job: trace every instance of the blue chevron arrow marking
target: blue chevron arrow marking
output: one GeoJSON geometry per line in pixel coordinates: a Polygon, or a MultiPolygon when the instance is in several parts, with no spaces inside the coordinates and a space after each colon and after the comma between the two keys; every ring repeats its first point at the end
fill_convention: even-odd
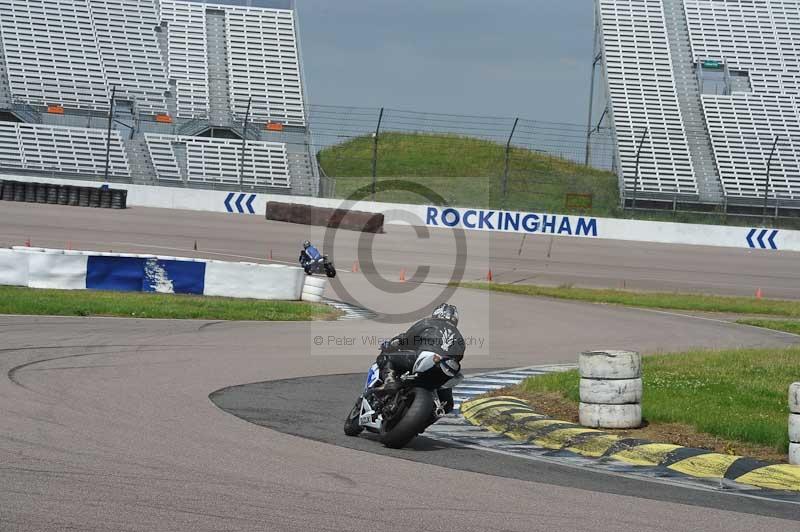
{"type": "Polygon", "coordinates": [[[256,197],[256,194],[252,194],[249,198],[246,203],[247,208],[250,214],[255,214],[255,212],[252,205],[256,197]]]}
{"type": "Polygon", "coordinates": [[[762,230],[761,230],[757,239],[759,245],[761,249],[766,249],[766,245],[763,240],[763,239],[766,235],[768,231],[768,230],[764,229],[762,230]]]}
{"type": "Polygon", "coordinates": [[[779,230],[775,229],[751,229],[747,234],[746,239],[749,247],[753,249],[768,249],[777,250],[778,247],[774,239],[779,235],[779,230]]]}
{"type": "Polygon", "coordinates": [[[234,212],[232,207],[230,203],[234,196],[234,192],[230,192],[224,202],[224,204],[226,208],[229,213],[233,213],[234,212]]]}
{"type": "Polygon", "coordinates": [[[236,202],[236,206],[237,208],[239,213],[244,213],[244,210],[242,206],[242,202],[245,196],[245,194],[240,194],[236,202]]]}
{"type": "Polygon", "coordinates": [[[777,246],[774,241],[775,237],[777,236],[779,231],[777,230],[773,230],[767,240],[772,250],[777,250],[777,246]]]}
{"type": "Polygon", "coordinates": [[[755,229],[751,229],[748,234],[746,238],[749,246],[751,248],[755,248],[756,246],[753,241],[752,239],[757,230],[755,229]]]}

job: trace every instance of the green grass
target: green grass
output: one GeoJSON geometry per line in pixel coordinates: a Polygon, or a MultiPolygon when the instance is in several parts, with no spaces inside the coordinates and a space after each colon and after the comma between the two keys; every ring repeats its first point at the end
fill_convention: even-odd
{"type": "Polygon", "coordinates": [[[301,321],[334,317],[338,312],[327,305],[301,302],[252,300],[202,296],[83,290],[69,291],[0,286],[0,314],[79,316],[104,316],[149,318],[228,320],[261,321],[301,321]]]}
{"type": "MultiPolygon", "coordinates": [[[[751,349],[708,351],[700,351],[645,357],[643,365],[643,418],[649,422],[688,424],[700,431],[726,439],[770,446],[781,452],[788,450],[787,419],[788,414],[787,395],[789,385],[800,377],[800,347],[777,349],[751,349]]],[[[579,402],[579,377],[576,370],[527,379],[520,386],[525,392],[558,392],[574,403],[579,402]]]]}
{"type": "MultiPolygon", "coordinates": [[[[502,207],[501,186],[505,165],[505,145],[472,137],[438,134],[385,132],[379,136],[377,172],[378,182],[397,177],[413,185],[428,187],[444,199],[443,203],[451,206],[496,209],[502,207]]],[[[728,225],[752,227],[753,223],[762,223],[756,218],[716,213],[687,213],[663,211],[637,211],[634,216],[620,208],[618,179],[613,173],[583,166],[549,154],[515,147],[510,151],[507,210],[592,214],[596,216],[687,223],[728,225]],[[567,208],[565,202],[567,193],[592,195],[592,209],[567,208]]],[[[371,183],[373,144],[372,136],[362,136],[321,150],[318,155],[321,166],[334,183],[333,197],[346,198],[354,191],[371,183]]],[[[412,204],[437,204],[415,192],[388,190],[375,195],[376,201],[412,204]]],[[[783,218],[774,223],[775,227],[800,228],[800,220],[783,218]]]]}
{"type": "Polygon", "coordinates": [[[732,297],[696,294],[636,292],[605,289],[596,289],[565,287],[547,287],[517,284],[513,285],[482,282],[463,282],[458,285],[467,288],[480,289],[515,294],[630,306],[634,307],[727,313],[781,316],[795,318],[800,317],[800,301],[757,299],[750,297],[732,297]]]}
{"type": "MultiPolygon", "coordinates": [[[[738,319],[737,323],[749,325],[787,332],[800,335],[800,321],[770,320],[748,319],[738,319]]],[[[800,370],[798,373],[798,377],[800,380],[800,370]]]]}
{"type": "MultiPolygon", "coordinates": [[[[377,171],[379,178],[403,178],[407,181],[428,187],[441,196],[447,205],[482,208],[497,208],[501,206],[500,187],[505,165],[505,146],[485,140],[450,135],[394,133],[388,132],[380,135],[377,171]]],[[[582,166],[557,157],[524,149],[512,148],[509,159],[508,198],[507,208],[511,210],[539,210],[566,212],[564,196],[568,193],[593,194],[593,207],[591,212],[597,215],[615,215],[619,204],[617,177],[612,173],[582,166]]],[[[319,151],[319,161],[326,174],[336,179],[335,197],[347,197],[355,190],[371,183],[373,142],[372,137],[360,137],[319,151]]],[[[402,191],[384,191],[375,196],[378,201],[418,204],[431,204],[430,200],[415,193],[402,191]]]]}

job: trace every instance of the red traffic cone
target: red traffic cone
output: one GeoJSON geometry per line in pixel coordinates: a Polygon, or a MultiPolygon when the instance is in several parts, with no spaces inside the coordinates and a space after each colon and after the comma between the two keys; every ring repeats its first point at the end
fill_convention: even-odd
{"type": "Polygon", "coordinates": [[[269,260],[272,261],[273,259],[273,251],[270,247],[269,254],[269,260]]]}
{"type": "Polygon", "coordinates": [[[762,291],[759,286],[756,291],[755,294],[755,298],[758,299],[762,299],[763,295],[762,291]]]}
{"type": "Polygon", "coordinates": [[[67,241],[66,244],[66,248],[67,250],[71,250],[72,248],[71,242],[69,241],[67,241]]]}
{"type": "Polygon", "coordinates": [[[493,274],[491,269],[489,269],[488,272],[487,276],[487,280],[488,282],[492,282],[493,280],[493,274]]]}
{"type": "Polygon", "coordinates": [[[25,242],[24,245],[27,247],[31,247],[31,241],[29,237],[25,242]]]}
{"type": "Polygon", "coordinates": [[[351,269],[351,273],[358,273],[359,271],[359,262],[355,260],[351,269]]]}

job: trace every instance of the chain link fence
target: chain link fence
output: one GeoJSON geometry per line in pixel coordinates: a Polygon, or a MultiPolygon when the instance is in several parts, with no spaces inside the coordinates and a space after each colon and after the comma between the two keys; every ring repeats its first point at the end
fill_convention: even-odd
{"type": "MultiPolygon", "coordinates": [[[[618,205],[618,185],[614,174],[614,150],[612,132],[607,128],[594,129],[589,136],[585,125],[539,121],[518,118],[430,113],[389,109],[316,105],[309,108],[312,151],[316,156],[320,169],[322,195],[345,197],[356,189],[391,178],[400,178],[421,183],[439,193],[448,203],[482,207],[570,209],[588,210],[599,205],[612,209],[618,205]]],[[[394,194],[378,193],[375,199],[389,201],[413,201],[410,193],[394,194]]]]}

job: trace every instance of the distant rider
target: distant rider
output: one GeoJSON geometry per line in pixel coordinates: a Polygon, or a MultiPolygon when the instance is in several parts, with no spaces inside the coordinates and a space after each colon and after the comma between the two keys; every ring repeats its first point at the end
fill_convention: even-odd
{"type": "MultiPolygon", "coordinates": [[[[396,390],[398,386],[397,377],[411,370],[419,354],[423,351],[429,351],[452,358],[459,362],[463,359],[465,348],[465,341],[457,326],[459,321],[458,310],[454,305],[444,303],[435,308],[431,317],[420,320],[403,333],[381,344],[381,352],[376,361],[381,371],[383,385],[377,390],[386,391],[396,390]]],[[[439,396],[448,413],[453,407],[452,389],[439,389],[439,396]]]]}
{"type": "Polygon", "coordinates": [[[303,242],[303,250],[301,250],[299,260],[300,264],[304,267],[309,263],[322,257],[320,253],[317,248],[312,245],[308,239],[303,242]]]}

